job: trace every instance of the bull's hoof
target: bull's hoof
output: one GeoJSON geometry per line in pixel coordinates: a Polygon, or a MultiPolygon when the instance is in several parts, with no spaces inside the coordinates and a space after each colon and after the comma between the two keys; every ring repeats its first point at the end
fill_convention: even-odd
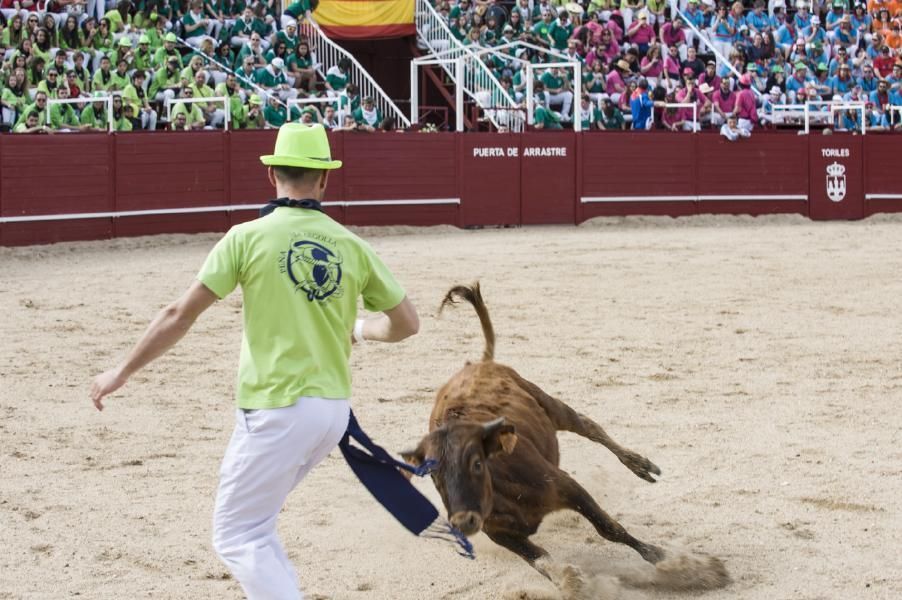
{"type": "Polygon", "coordinates": [[[657,480],[652,476],[661,476],[661,470],[656,465],[646,458],[640,455],[630,452],[628,452],[620,461],[636,475],[642,479],[653,483],[657,480]]]}
{"type": "Polygon", "coordinates": [[[657,564],[666,558],[667,555],[665,551],[659,547],[648,544],[643,544],[639,551],[643,559],[652,564],[657,564]]]}

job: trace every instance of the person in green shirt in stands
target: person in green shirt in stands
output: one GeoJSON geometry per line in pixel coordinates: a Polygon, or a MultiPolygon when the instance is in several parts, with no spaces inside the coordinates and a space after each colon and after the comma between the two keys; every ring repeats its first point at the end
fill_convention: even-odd
{"type": "Polygon", "coordinates": [[[164,67],[159,68],[155,73],[149,87],[148,94],[150,99],[165,104],[165,101],[174,99],[176,94],[182,88],[182,82],[180,74],[180,63],[178,58],[170,57],[164,67]]]}
{"type": "Polygon", "coordinates": [[[84,36],[80,27],[76,16],[69,14],[59,32],[59,47],[63,52],[64,55],[68,53],[81,52],[85,50],[84,36]]]}
{"type": "Polygon", "coordinates": [[[153,63],[157,69],[161,68],[167,64],[169,59],[176,58],[178,65],[178,69],[181,70],[183,64],[181,55],[176,48],[177,38],[175,34],[170,32],[166,34],[163,39],[163,46],[157,49],[154,55],[153,63]]]}
{"type": "Polygon", "coordinates": [[[135,55],[131,40],[127,36],[123,36],[118,42],[114,51],[110,56],[112,65],[113,64],[117,66],[120,60],[125,60],[128,70],[134,69],[135,55]]]}
{"type": "Polygon", "coordinates": [[[138,40],[138,46],[134,53],[134,60],[131,67],[135,69],[140,69],[146,71],[150,71],[154,65],[154,55],[152,50],[151,50],[149,37],[145,34],[141,34],[138,40]]]}
{"type": "MultiPolygon", "coordinates": [[[[199,107],[204,113],[206,124],[213,128],[218,128],[223,124],[225,117],[224,109],[220,107],[217,103],[210,103],[204,104],[200,103],[194,105],[199,107]]],[[[200,70],[195,74],[194,81],[190,87],[193,92],[194,99],[214,97],[215,95],[213,88],[206,84],[207,78],[207,74],[204,70],[200,70]]]]}
{"type": "Polygon", "coordinates": [[[247,118],[247,109],[243,102],[241,89],[234,74],[229,73],[226,77],[225,81],[217,85],[214,92],[216,96],[227,97],[229,101],[230,116],[231,120],[230,127],[236,129],[243,128],[247,118]]]}
{"type": "Polygon", "coordinates": [[[152,131],[156,129],[158,114],[151,106],[149,102],[149,94],[145,92],[144,85],[146,78],[146,73],[141,69],[136,69],[132,75],[132,82],[125,87],[122,94],[123,98],[127,105],[132,107],[132,114],[140,124],[141,129],[152,131]]]}
{"type": "MultiPolygon", "coordinates": [[[[281,17],[281,26],[283,30],[289,23],[294,22],[296,26],[298,21],[310,19],[311,14],[315,9],[315,4],[309,0],[298,0],[288,5],[284,10],[281,17]]],[[[316,0],[313,1],[317,4],[316,0]]]]}
{"type": "Polygon", "coordinates": [[[48,97],[47,93],[43,91],[37,91],[33,102],[25,106],[16,124],[17,125],[24,123],[28,115],[33,112],[39,114],[39,118],[43,123],[46,119],[47,101],[48,97]]]}
{"type": "Polygon", "coordinates": [[[301,41],[297,34],[297,26],[296,22],[292,21],[286,25],[284,29],[277,32],[272,41],[272,45],[274,45],[278,42],[283,42],[289,52],[293,52],[295,48],[301,41]]]}
{"type": "MultiPolygon", "coordinates": [[[[174,107],[171,114],[171,120],[175,120],[176,116],[180,114],[185,114],[189,127],[194,130],[204,129],[206,122],[203,111],[197,104],[193,103],[189,104],[182,102],[177,102],[174,107]]],[[[181,93],[181,98],[193,98],[193,89],[189,87],[185,87],[181,93]]]]}
{"type": "Polygon", "coordinates": [[[536,93],[536,105],[533,122],[535,129],[542,130],[555,130],[562,129],[559,117],[549,108],[545,104],[544,93],[536,93]]]}
{"type": "Polygon", "coordinates": [[[189,9],[182,18],[182,28],[183,32],[182,36],[186,43],[192,47],[199,48],[202,41],[205,39],[215,38],[222,24],[205,17],[203,11],[203,4],[202,0],[189,0],[189,9]]]}
{"type": "Polygon", "coordinates": [[[105,97],[105,93],[101,91],[95,91],[93,95],[96,100],[92,102],[83,109],[80,116],[80,123],[83,131],[103,132],[108,131],[109,123],[108,111],[106,102],[96,99],[105,97]]]}
{"type": "Polygon", "coordinates": [[[259,69],[255,72],[255,83],[266,90],[269,95],[273,95],[284,101],[292,98],[296,98],[298,94],[298,90],[290,87],[284,71],[284,61],[280,58],[274,58],[272,62],[265,68],[259,69]]]}
{"type": "Polygon", "coordinates": [[[120,0],[115,8],[108,11],[103,15],[103,19],[109,21],[111,31],[114,35],[121,34],[126,34],[130,32],[132,28],[132,18],[131,14],[132,4],[131,0],[120,0]]]}
{"type": "Polygon", "coordinates": [[[122,96],[117,94],[113,98],[113,127],[114,131],[132,131],[132,122],[126,117],[123,100],[122,96]]]}
{"type": "Polygon", "coordinates": [[[303,90],[310,94],[314,93],[316,82],[316,72],[312,63],[312,58],[309,48],[309,44],[305,41],[301,41],[296,47],[289,57],[286,64],[289,71],[295,79],[295,84],[298,89],[303,90]]]}
{"type": "MultiPolygon", "coordinates": [[[[50,125],[55,130],[77,131],[81,129],[81,125],[79,116],[73,104],[52,104],[50,107],[50,125]]],[[[67,87],[64,85],[59,87],[57,94],[60,99],[69,99],[69,92],[67,87]]]]}
{"type": "Polygon", "coordinates": [[[86,40],[86,44],[90,44],[94,51],[94,57],[93,62],[95,71],[99,68],[102,57],[107,56],[114,50],[114,36],[111,30],[111,26],[108,19],[101,19],[99,27],[90,29],[86,40]]]}
{"type": "Polygon", "coordinates": [[[338,118],[340,123],[345,115],[352,115],[360,106],[360,98],[358,86],[354,83],[350,83],[345,90],[345,93],[339,96],[335,104],[336,111],[338,112],[338,118]]]}
{"type": "Polygon", "coordinates": [[[113,75],[111,68],[111,62],[109,57],[103,56],[100,61],[100,67],[94,74],[92,81],[92,89],[96,91],[108,91],[114,88],[113,75]]]}
{"type": "Polygon", "coordinates": [[[573,33],[574,27],[570,20],[570,16],[566,9],[561,9],[557,20],[554,20],[548,32],[548,38],[549,42],[554,49],[562,52],[567,49],[567,43],[573,33]]]}
{"type": "Polygon", "coordinates": [[[287,107],[280,105],[277,98],[273,96],[269,96],[267,105],[263,111],[263,116],[267,128],[280,127],[290,120],[295,121],[300,118],[300,111],[294,106],[291,111],[290,116],[287,107]]]}
{"type": "Polygon", "coordinates": [[[536,22],[530,31],[537,39],[541,44],[550,44],[550,32],[554,23],[553,22],[554,17],[551,11],[547,11],[543,16],[541,20],[536,22]]]}
{"type": "Polygon", "coordinates": [[[380,110],[375,106],[375,102],[372,97],[368,96],[363,99],[362,105],[353,112],[355,120],[359,127],[367,131],[373,131],[381,125],[383,118],[380,110]]]}
{"type": "Polygon", "coordinates": [[[2,118],[3,124],[12,128],[16,123],[25,106],[28,98],[28,94],[23,84],[20,83],[15,73],[10,73],[6,79],[8,84],[3,87],[0,96],[0,104],[2,104],[2,118]]]}
{"type": "MultiPolygon", "coordinates": [[[[264,38],[267,32],[266,27],[263,21],[255,17],[253,9],[249,6],[246,6],[243,11],[242,17],[235,22],[230,31],[230,42],[233,48],[239,49],[249,43],[252,34],[257,33],[260,39],[264,38]]],[[[268,48],[268,42],[264,45],[268,48]]]]}
{"type": "Polygon", "coordinates": [[[13,133],[19,134],[24,133],[52,133],[51,129],[45,125],[41,125],[38,113],[33,111],[26,114],[24,121],[16,125],[13,129],[13,133]]]}
{"type": "Polygon", "coordinates": [[[349,82],[351,62],[347,57],[343,57],[334,65],[327,70],[325,83],[328,95],[333,96],[340,94],[345,89],[349,82]]]}
{"type": "Polygon", "coordinates": [[[245,121],[242,126],[247,129],[265,129],[266,123],[264,115],[263,102],[260,96],[256,94],[252,94],[249,99],[245,121]]]}
{"type": "Polygon", "coordinates": [[[622,113],[609,97],[606,95],[602,97],[602,106],[597,119],[599,129],[608,130],[622,130],[626,129],[626,124],[622,113]]]}
{"type": "Polygon", "coordinates": [[[130,84],[130,79],[128,73],[128,67],[125,59],[119,59],[116,70],[112,72],[111,84],[108,90],[121,92],[123,90],[130,84]]]}

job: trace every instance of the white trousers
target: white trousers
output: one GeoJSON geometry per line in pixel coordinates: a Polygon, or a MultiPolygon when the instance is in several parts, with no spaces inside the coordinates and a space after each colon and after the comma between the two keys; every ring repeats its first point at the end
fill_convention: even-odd
{"type": "Polygon", "coordinates": [[[246,411],[239,408],[236,412],[236,425],[222,463],[213,521],[213,545],[218,555],[241,585],[249,600],[302,600],[297,576],[277,536],[276,521],[285,499],[304,477],[335,448],[346,430],[350,411],[348,400],[330,400],[313,397],[302,397],[291,407],[246,411]]]}

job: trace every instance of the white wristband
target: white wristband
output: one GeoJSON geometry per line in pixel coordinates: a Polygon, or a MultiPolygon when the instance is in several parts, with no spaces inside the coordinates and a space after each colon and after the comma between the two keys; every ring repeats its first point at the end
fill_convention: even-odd
{"type": "Polygon", "coordinates": [[[357,344],[365,344],[366,341],[363,335],[363,328],[365,320],[361,318],[356,320],[353,330],[352,336],[354,340],[357,344]]]}

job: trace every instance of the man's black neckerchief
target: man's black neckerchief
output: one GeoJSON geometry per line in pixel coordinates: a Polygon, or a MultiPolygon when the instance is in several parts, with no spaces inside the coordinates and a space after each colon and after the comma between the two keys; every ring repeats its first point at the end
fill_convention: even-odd
{"type": "Polygon", "coordinates": [[[260,209],[260,217],[265,216],[272,212],[278,207],[286,207],[306,209],[324,212],[320,202],[313,199],[303,199],[299,200],[286,198],[279,198],[270,201],[260,209]]]}

